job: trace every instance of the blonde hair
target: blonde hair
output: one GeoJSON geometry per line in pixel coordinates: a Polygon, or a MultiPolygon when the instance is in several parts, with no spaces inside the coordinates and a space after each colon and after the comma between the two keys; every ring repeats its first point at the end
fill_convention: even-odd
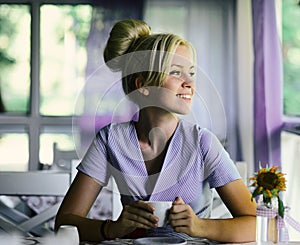
{"type": "Polygon", "coordinates": [[[155,34],[151,34],[151,29],[146,22],[139,20],[134,20],[130,19],[120,21],[115,24],[112,29],[104,51],[104,59],[108,67],[113,71],[122,71],[122,84],[125,94],[128,94],[137,89],[135,83],[135,79],[138,78],[142,81],[143,86],[162,86],[167,74],[166,73],[171,61],[172,56],[179,45],[183,45],[191,49],[195,57],[195,51],[191,44],[179,36],[169,33],[155,34]]]}

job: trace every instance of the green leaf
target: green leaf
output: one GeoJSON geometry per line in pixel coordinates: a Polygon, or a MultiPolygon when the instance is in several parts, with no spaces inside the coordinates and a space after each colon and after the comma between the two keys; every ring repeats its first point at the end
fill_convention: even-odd
{"type": "Polygon", "coordinates": [[[283,219],[284,215],[284,206],[282,201],[278,195],[278,199],[277,197],[278,201],[278,211],[279,217],[280,215],[283,219]]]}
{"type": "Polygon", "coordinates": [[[267,204],[268,208],[270,206],[268,204],[271,204],[271,198],[269,197],[268,196],[265,192],[264,194],[263,197],[263,201],[266,205],[267,204]]]}
{"type": "Polygon", "coordinates": [[[259,187],[257,187],[254,191],[252,195],[253,199],[254,198],[260,194],[261,194],[259,190],[259,187]]]}

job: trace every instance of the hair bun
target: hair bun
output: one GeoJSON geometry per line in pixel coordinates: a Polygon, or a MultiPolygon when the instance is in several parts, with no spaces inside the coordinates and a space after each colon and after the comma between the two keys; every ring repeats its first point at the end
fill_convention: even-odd
{"type": "Polygon", "coordinates": [[[141,20],[135,20],[129,19],[127,20],[123,20],[118,22],[114,25],[112,29],[104,51],[104,60],[110,69],[114,71],[120,71],[122,68],[122,61],[121,57],[129,51],[133,51],[135,50],[134,46],[136,45],[136,41],[140,38],[145,36],[149,36],[151,34],[151,30],[147,23],[141,20]]]}

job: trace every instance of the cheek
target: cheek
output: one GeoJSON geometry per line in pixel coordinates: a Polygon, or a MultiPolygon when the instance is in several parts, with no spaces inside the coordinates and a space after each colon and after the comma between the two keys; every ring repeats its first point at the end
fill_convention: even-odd
{"type": "Polygon", "coordinates": [[[182,81],[179,79],[174,78],[172,79],[168,79],[168,81],[166,81],[162,87],[163,87],[169,90],[174,91],[178,89],[179,86],[180,88],[182,81]]]}
{"type": "Polygon", "coordinates": [[[196,88],[195,86],[192,86],[192,93],[194,96],[196,88]]]}

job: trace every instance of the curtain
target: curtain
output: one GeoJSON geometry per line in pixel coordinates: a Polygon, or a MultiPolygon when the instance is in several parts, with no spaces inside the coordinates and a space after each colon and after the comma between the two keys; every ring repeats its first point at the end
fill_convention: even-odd
{"type": "Polygon", "coordinates": [[[271,165],[281,166],[280,145],[280,136],[282,125],[282,66],[281,47],[277,31],[274,0],[252,0],[253,28],[254,58],[254,144],[254,158],[255,170],[257,171],[260,163],[262,166],[271,165]]]}
{"type": "Polygon", "coordinates": [[[166,31],[175,33],[182,36],[194,44],[197,54],[197,78],[196,93],[193,99],[192,112],[189,118],[185,118],[197,123],[201,126],[210,129],[222,142],[234,160],[244,160],[241,152],[240,145],[238,114],[236,63],[236,10],[236,0],[167,0],[163,1],[153,0],[146,0],[145,17],[154,32],[166,31]]]}
{"type": "Polygon", "coordinates": [[[238,116],[239,133],[241,141],[241,154],[243,158],[242,160],[247,163],[247,175],[252,175],[254,168],[254,160],[253,137],[253,66],[253,51],[252,20],[251,1],[238,0],[236,9],[237,15],[236,19],[237,45],[236,49],[237,57],[237,63],[236,67],[237,75],[237,82],[238,116]]]}
{"type": "MultiPolygon", "coordinates": [[[[209,117],[210,121],[207,127],[215,133],[223,143],[233,160],[238,161],[243,160],[243,156],[241,155],[238,119],[237,87],[236,66],[236,28],[236,16],[235,11],[236,5],[236,1],[232,0],[207,0],[203,1],[194,0],[185,2],[190,4],[187,19],[187,26],[189,26],[186,36],[194,45],[198,56],[198,67],[207,75],[208,79],[201,75],[198,77],[199,83],[198,90],[202,100],[206,102],[206,107],[209,112],[205,117],[209,117]]],[[[199,110],[199,105],[197,105],[195,110],[199,110]]],[[[204,116],[199,114],[195,116],[203,117],[204,116]]]]}

